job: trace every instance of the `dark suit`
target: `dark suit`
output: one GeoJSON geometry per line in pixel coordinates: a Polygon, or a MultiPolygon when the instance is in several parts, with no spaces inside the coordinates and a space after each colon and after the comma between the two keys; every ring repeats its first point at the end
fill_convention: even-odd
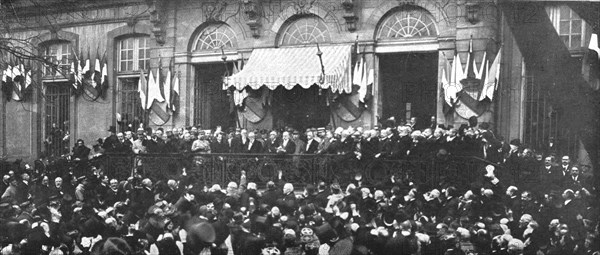
{"type": "Polygon", "coordinates": [[[248,141],[244,148],[244,152],[247,153],[261,153],[262,151],[262,143],[257,140],[253,140],[251,143],[248,139],[248,141]]]}
{"type": "Polygon", "coordinates": [[[210,145],[212,154],[213,153],[228,153],[229,151],[229,146],[226,140],[224,139],[220,142],[216,141],[217,140],[213,141],[210,145]]]}
{"type": "Polygon", "coordinates": [[[552,188],[556,188],[562,186],[564,178],[562,174],[562,169],[556,166],[552,166],[548,169],[547,170],[546,166],[542,166],[540,170],[540,178],[542,182],[542,186],[543,184],[546,189],[552,188]]]}
{"type": "Polygon", "coordinates": [[[87,147],[84,145],[82,146],[75,146],[72,151],[73,151],[73,155],[72,158],[75,159],[79,158],[80,160],[84,161],[88,160],[88,156],[89,156],[91,150],[87,147]]]}
{"type": "Polygon", "coordinates": [[[307,145],[303,149],[305,154],[314,154],[317,152],[319,144],[316,140],[312,139],[313,140],[307,141],[307,145]]]}
{"type": "Polygon", "coordinates": [[[341,154],[345,155],[350,153],[353,151],[353,147],[354,143],[352,138],[350,137],[348,137],[342,141],[340,141],[340,145],[337,149],[337,154],[341,154]]]}
{"type": "Polygon", "coordinates": [[[579,175],[575,177],[571,176],[564,177],[564,188],[567,189],[578,190],[581,188],[585,188],[589,190],[590,188],[589,186],[590,182],[588,178],[585,176],[579,175]]]}
{"type": "Polygon", "coordinates": [[[114,147],[114,152],[119,153],[131,153],[132,151],[132,143],[128,140],[123,140],[123,142],[119,141],[117,141],[114,147]]]}
{"type": "Polygon", "coordinates": [[[166,145],[164,141],[160,138],[157,137],[155,141],[155,139],[148,140],[144,140],[142,141],[142,145],[145,146],[148,153],[160,153],[165,151],[166,145]]]}
{"type": "Polygon", "coordinates": [[[295,151],[296,146],[294,142],[292,140],[288,140],[286,145],[284,140],[281,143],[281,147],[283,147],[284,151],[279,151],[276,153],[283,154],[293,154],[295,151]],[[285,147],[284,145],[285,143],[285,147]]]}
{"type": "Polygon", "coordinates": [[[277,148],[280,146],[281,142],[281,140],[277,138],[273,140],[269,139],[266,141],[265,152],[271,153],[275,153],[277,152],[277,148]]]}

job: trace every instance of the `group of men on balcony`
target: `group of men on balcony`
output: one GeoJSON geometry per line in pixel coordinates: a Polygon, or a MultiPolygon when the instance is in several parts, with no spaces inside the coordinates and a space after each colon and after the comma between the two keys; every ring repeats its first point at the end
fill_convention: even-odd
{"type": "MultiPolygon", "coordinates": [[[[488,123],[478,124],[476,120],[468,125],[463,125],[459,128],[433,124],[417,129],[414,117],[410,122],[397,124],[392,118],[379,125],[369,130],[361,127],[335,128],[309,128],[302,132],[291,128],[280,130],[249,130],[242,128],[230,129],[225,133],[219,126],[214,130],[203,130],[197,127],[175,128],[166,131],[162,128],[138,128],[136,132],[129,130],[117,133],[114,126],[109,128],[110,135],[98,141],[94,151],[98,153],[211,153],[247,153],[300,154],[331,154],[346,155],[362,159],[371,159],[375,158],[388,159],[420,158],[434,155],[438,152],[481,157],[495,163],[504,161],[511,154],[511,147],[493,134],[488,123]]],[[[517,140],[511,143],[520,144],[517,140]]]]}

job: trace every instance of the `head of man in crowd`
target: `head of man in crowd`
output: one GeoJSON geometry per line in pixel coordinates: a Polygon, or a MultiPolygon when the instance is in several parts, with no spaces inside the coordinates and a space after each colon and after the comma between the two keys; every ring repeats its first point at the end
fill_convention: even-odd
{"type": "Polygon", "coordinates": [[[120,142],[124,142],[125,138],[124,134],[121,132],[120,132],[116,134],[117,138],[119,141],[120,142]]]}
{"type": "Polygon", "coordinates": [[[309,141],[313,139],[314,137],[314,135],[312,131],[307,131],[306,134],[307,141],[309,141]]]}
{"type": "Polygon", "coordinates": [[[562,157],[561,160],[561,164],[564,168],[565,167],[571,164],[571,160],[569,156],[567,155],[566,155],[562,157]]]}
{"type": "Polygon", "coordinates": [[[570,173],[572,177],[578,177],[580,174],[580,170],[578,166],[572,166],[570,170],[570,173]]]}
{"type": "Polygon", "coordinates": [[[133,138],[133,133],[130,131],[126,131],[125,134],[125,139],[130,140],[133,138]]]}
{"type": "Polygon", "coordinates": [[[548,156],[544,158],[544,164],[547,168],[548,167],[553,165],[553,158],[550,156],[548,156]]]}
{"type": "Polygon", "coordinates": [[[300,133],[298,131],[294,131],[292,135],[293,142],[294,141],[298,141],[300,138],[300,133]]]}
{"type": "Polygon", "coordinates": [[[293,184],[289,183],[286,183],[283,188],[283,192],[285,195],[289,194],[294,191],[294,189],[293,184]]]}
{"type": "Polygon", "coordinates": [[[283,132],[282,137],[284,141],[288,141],[290,138],[290,133],[288,131],[284,131],[286,132],[283,132]]]}
{"type": "Polygon", "coordinates": [[[146,178],[142,180],[142,184],[144,188],[151,190],[152,188],[152,184],[153,184],[151,180],[148,178],[146,178]]]}
{"type": "Polygon", "coordinates": [[[430,138],[433,136],[433,132],[431,128],[427,128],[423,130],[422,134],[425,139],[429,139],[430,138]]]}

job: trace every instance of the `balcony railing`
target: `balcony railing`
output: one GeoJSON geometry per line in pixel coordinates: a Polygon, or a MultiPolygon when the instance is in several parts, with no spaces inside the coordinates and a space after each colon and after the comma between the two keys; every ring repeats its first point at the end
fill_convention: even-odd
{"type": "MultiPolygon", "coordinates": [[[[248,182],[255,182],[262,184],[270,180],[277,180],[280,172],[284,181],[298,184],[317,183],[321,181],[338,181],[342,183],[347,183],[354,179],[355,173],[361,173],[365,182],[374,185],[388,183],[392,175],[399,178],[417,183],[423,183],[435,186],[442,183],[451,183],[455,185],[467,185],[483,176],[485,165],[490,163],[478,158],[468,157],[451,157],[445,160],[437,159],[426,159],[382,160],[378,159],[362,160],[342,155],[284,155],[262,154],[144,154],[138,155],[108,154],[91,161],[96,165],[102,168],[107,175],[112,178],[124,179],[132,175],[133,171],[140,171],[145,176],[158,180],[165,180],[171,178],[179,179],[184,168],[188,176],[198,185],[226,184],[231,181],[238,181],[242,170],[246,172],[248,182]]],[[[521,180],[519,174],[510,172],[501,166],[496,165],[498,178],[509,183],[535,182],[536,180],[521,180]]]]}

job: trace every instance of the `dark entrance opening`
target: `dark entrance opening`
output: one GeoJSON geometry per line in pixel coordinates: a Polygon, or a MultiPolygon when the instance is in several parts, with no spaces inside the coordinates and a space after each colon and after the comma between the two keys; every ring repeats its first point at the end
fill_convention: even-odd
{"type": "Polygon", "coordinates": [[[274,128],[281,129],[281,128],[290,127],[300,131],[313,127],[324,127],[329,123],[330,117],[330,110],[326,102],[326,92],[320,89],[316,84],[305,90],[300,86],[296,86],[290,90],[285,89],[282,85],[273,91],[273,101],[271,107],[274,119],[274,128]]]}
{"type": "Polygon", "coordinates": [[[228,62],[226,71],[224,63],[215,63],[213,64],[204,64],[196,66],[196,81],[194,89],[194,125],[200,126],[204,129],[213,129],[220,125],[225,130],[230,127],[236,127],[235,112],[230,112],[230,103],[226,90],[223,90],[223,79],[224,75],[230,75],[226,73],[227,70],[232,71],[233,64],[228,62]]]}
{"type": "Polygon", "coordinates": [[[408,121],[412,117],[417,117],[421,125],[428,122],[431,116],[436,116],[437,79],[438,67],[438,52],[430,53],[404,53],[379,55],[380,78],[382,93],[382,118],[386,119],[393,116],[399,121],[403,120],[408,121]]]}

